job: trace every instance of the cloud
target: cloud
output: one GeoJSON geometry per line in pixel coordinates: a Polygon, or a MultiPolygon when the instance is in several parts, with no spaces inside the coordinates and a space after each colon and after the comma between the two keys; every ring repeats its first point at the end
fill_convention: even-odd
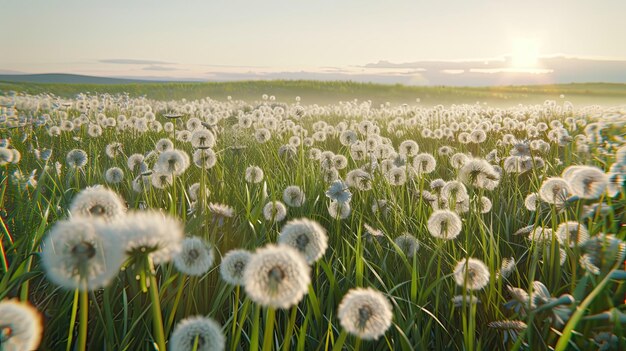
{"type": "Polygon", "coordinates": [[[181,70],[173,67],[168,67],[157,65],[151,65],[143,68],[142,69],[142,70],[151,71],[174,71],[181,70]]]}
{"type": "Polygon", "coordinates": [[[154,60],[150,60],[130,59],[103,59],[99,60],[100,63],[121,64],[136,64],[140,65],[165,64],[173,64],[170,62],[158,61],[154,60]]]}

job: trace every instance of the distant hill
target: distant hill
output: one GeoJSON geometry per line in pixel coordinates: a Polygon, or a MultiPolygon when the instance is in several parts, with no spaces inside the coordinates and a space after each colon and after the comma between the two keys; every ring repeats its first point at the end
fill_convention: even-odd
{"type": "Polygon", "coordinates": [[[62,74],[52,73],[50,74],[0,74],[0,81],[7,82],[30,83],[45,83],[68,84],[119,84],[148,83],[159,83],[166,82],[163,80],[159,81],[155,80],[145,80],[121,78],[113,78],[68,74],[62,74]]]}

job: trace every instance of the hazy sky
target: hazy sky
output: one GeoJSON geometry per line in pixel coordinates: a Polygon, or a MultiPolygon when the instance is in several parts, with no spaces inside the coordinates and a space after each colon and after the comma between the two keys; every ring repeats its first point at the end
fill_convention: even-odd
{"type": "Polygon", "coordinates": [[[144,75],[181,74],[190,75],[203,72],[205,66],[269,67],[275,69],[294,67],[335,67],[356,66],[379,61],[406,62],[425,60],[455,60],[493,58],[522,51],[532,51],[534,56],[561,53],[573,56],[625,58],[626,0],[558,0],[526,1],[448,0],[429,1],[409,0],[245,0],[110,0],[104,1],[68,0],[0,0],[0,30],[1,36],[0,69],[37,73],[56,72],[115,74],[142,71],[144,75]]]}

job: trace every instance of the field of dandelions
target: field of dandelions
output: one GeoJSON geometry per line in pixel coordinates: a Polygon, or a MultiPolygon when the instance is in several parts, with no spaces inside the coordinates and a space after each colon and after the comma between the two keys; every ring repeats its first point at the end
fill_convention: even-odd
{"type": "Polygon", "coordinates": [[[477,104],[427,107],[353,101],[324,106],[305,104],[305,98],[284,103],[266,94],[257,101],[224,100],[162,101],[118,95],[81,94],[71,99],[4,92],[0,97],[0,350],[485,350],[614,350],[626,348],[625,220],[626,108],[576,107],[566,101],[495,109],[477,104]]]}

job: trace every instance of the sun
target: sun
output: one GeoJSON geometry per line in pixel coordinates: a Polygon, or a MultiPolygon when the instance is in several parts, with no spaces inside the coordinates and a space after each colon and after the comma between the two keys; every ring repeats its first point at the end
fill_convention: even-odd
{"type": "Polygon", "coordinates": [[[537,41],[532,39],[525,39],[515,39],[512,43],[512,66],[515,68],[532,68],[536,67],[538,63],[539,53],[539,45],[537,41]]]}

